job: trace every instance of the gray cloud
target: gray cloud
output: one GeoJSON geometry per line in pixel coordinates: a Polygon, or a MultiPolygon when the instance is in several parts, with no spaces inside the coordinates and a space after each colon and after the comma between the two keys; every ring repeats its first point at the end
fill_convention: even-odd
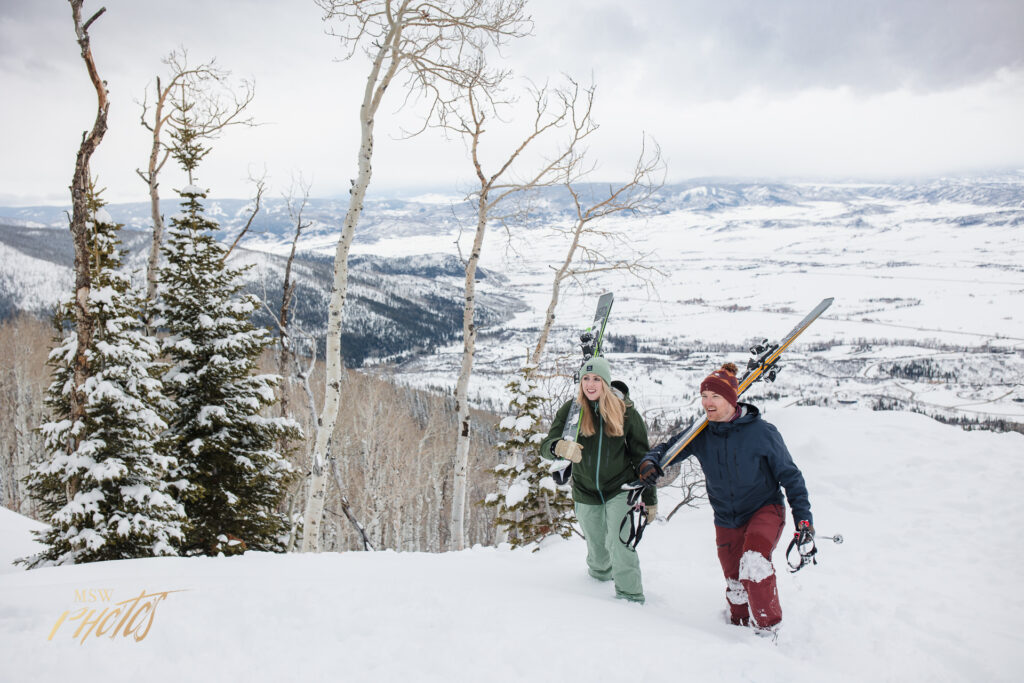
{"type": "Polygon", "coordinates": [[[804,89],[848,87],[863,94],[905,89],[921,92],[950,89],[988,79],[1000,69],[1024,69],[1024,3],[1020,0],[642,0],[627,5],[619,0],[590,0],[533,5],[538,19],[538,43],[526,59],[538,68],[561,62],[576,74],[595,67],[612,79],[642,81],[649,89],[674,85],[692,99],[730,98],[756,87],[780,94],[804,89]]]}
{"type": "Polygon", "coordinates": [[[740,2],[736,0],[685,0],[659,3],[657,12],[644,13],[647,36],[655,56],[673,59],[689,80],[715,84],[714,89],[737,91],[758,85],[773,90],[793,90],[811,87],[849,87],[870,93],[902,88],[927,91],[952,88],[988,78],[1000,69],[1024,67],[1024,3],[1016,0],[774,0],[770,2],[740,2]]]}
{"type": "MultiPolygon", "coordinates": [[[[555,84],[562,73],[599,85],[595,113],[607,151],[601,155],[628,170],[642,131],[654,135],[677,171],[685,174],[820,171],[840,174],[874,168],[952,168],[1021,162],[1018,116],[1024,101],[1024,0],[536,0],[529,7],[536,20],[535,37],[510,44],[502,53],[518,76],[555,84]],[[960,88],[977,85],[968,99],[960,88]],[[1001,68],[1011,72],[1004,78],[992,78],[1001,68]]],[[[94,168],[117,199],[142,192],[134,169],[148,150],[137,101],[163,67],[160,60],[172,49],[187,47],[193,64],[216,57],[217,64],[257,83],[252,113],[265,126],[224,136],[203,169],[203,180],[223,192],[244,195],[247,165],[266,165],[283,177],[289,168],[302,168],[326,188],[347,187],[358,130],[351,126],[366,73],[361,58],[340,65],[337,41],[326,36],[313,0],[176,0],[86,0],[87,15],[106,4],[108,11],[91,29],[96,62],[112,93],[111,122],[94,168]]],[[[11,106],[0,109],[0,128],[19,132],[4,139],[8,166],[0,169],[0,184],[9,197],[52,197],[64,192],[81,133],[95,116],[95,98],[76,47],[66,0],[0,0],[0,78],[11,106]]],[[[393,142],[398,120],[389,120],[401,98],[393,96],[380,120],[375,184],[456,176],[463,162],[457,147],[393,142]]]]}

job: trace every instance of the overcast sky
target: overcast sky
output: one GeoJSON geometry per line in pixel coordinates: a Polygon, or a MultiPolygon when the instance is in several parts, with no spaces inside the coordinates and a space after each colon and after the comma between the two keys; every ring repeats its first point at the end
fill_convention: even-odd
{"type": "MultiPolygon", "coordinates": [[[[599,167],[593,178],[610,181],[625,175],[645,133],[661,144],[671,181],[710,176],[829,180],[916,177],[1024,167],[1024,1],[1011,0],[531,0],[535,34],[508,47],[503,56],[522,80],[557,82],[563,73],[597,86],[594,116],[601,127],[589,150],[599,167]]],[[[110,126],[91,166],[111,202],[146,200],[146,187],[134,171],[147,163],[148,134],[139,123],[143,93],[165,69],[160,59],[175,48],[187,48],[192,64],[216,58],[218,65],[256,83],[256,99],[250,110],[261,127],[228,131],[200,167],[199,180],[216,197],[250,196],[249,173],[268,174],[271,196],[279,196],[298,172],[311,182],[313,196],[343,194],[356,171],[357,112],[366,70],[364,57],[341,63],[338,41],[325,34],[320,11],[311,0],[85,0],[85,17],[106,5],[107,11],[90,30],[95,60],[111,92],[110,126]]],[[[0,205],[66,204],[79,140],[95,119],[95,96],[76,45],[69,4],[64,0],[0,0],[0,205]]],[[[414,140],[398,140],[399,128],[413,113],[399,112],[400,92],[391,91],[378,120],[373,188],[377,193],[405,188],[465,189],[471,172],[462,146],[430,132],[414,140]]],[[[162,176],[164,191],[184,184],[176,168],[162,176]]]]}

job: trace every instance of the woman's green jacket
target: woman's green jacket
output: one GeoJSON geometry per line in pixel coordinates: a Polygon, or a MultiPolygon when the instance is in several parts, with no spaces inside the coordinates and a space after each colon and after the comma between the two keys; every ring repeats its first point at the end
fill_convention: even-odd
{"type": "MultiPolygon", "coordinates": [[[[646,425],[630,400],[626,399],[626,410],[624,418],[624,435],[620,437],[611,437],[605,434],[599,413],[595,413],[590,401],[583,409],[592,411],[600,428],[593,436],[587,437],[580,434],[577,440],[582,446],[582,461],[572,465],[573,495],[574,501],[585,504],[600,504],[623,492],[621,485],[636,480],[635,467],[649,450],[646,425]]],[[[547,459],[555,458],[553,446],[561,437],[564,425],[573,402],[568,400],[557,412],[546,440],[540,445],[540,455],[547,459]]],[[[643,501],[649,506],[657,503],[656,487],[648,487],[643,494],[643,501]]]]}

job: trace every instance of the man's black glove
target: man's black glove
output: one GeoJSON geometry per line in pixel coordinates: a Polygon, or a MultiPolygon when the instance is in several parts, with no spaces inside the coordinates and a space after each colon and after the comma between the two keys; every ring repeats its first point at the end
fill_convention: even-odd
{"type": "Polygon", "coordinates": [[[659,464],[665,449],[659,446],[653,449],[646,454],[637,467],[638,480],[646,486],[654,486],[658,480],[664,473],[659,464]]]}

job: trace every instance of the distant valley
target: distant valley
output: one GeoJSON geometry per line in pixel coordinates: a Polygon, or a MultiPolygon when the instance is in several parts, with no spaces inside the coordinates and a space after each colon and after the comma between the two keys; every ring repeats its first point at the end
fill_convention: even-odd
{"type": "MultiPolygon", "coordinates": [[[[750,390],[752,399],[766,405],[800,403],[846,408],[913,409],[950,422],[1012,428],[1024,424],[1024,318],[1014,313],[1024,306],[1024,174],[937,180],[918,183],[755,183],[708,180],[663,187],[657,205],[643,215],[610,218],[603,228],[627,235],[627,245],[652,268],[643,281],[613,271],[573,284],[564,292],[547,362],[548,370],[567,377],[576,361],[575,340],[601,290],[616,292],[608,351],[615,373],[631,385],[631,395],[661,429],[693,415],[698,379],[725,359],[743,364],[750,341],[780,335],[821,297],[834,296],[837,301],[789,355],[777,382],[750,390]]],[[[343,343],[350,366],[387,367],[401,382],[442,389],[454,384],[461,347],[462,269],[455,242],[465,245],[471,227],[470,207],[455,196],[424,195],[368,201],[353,250],[352,276],[343,343]]],[[[529,217],[504,229],[492,226],[484,249],[478,306],[481,334],[472,390],[481,405],[502,406],[505,384],[533,344],[550,291],[550,269],[564,254],[565,242],[550,229],[572,221],[571,207],[562,191],[550,190],[533,198],[529,217]]],[[[70,289],[70,244],[60,208],[0,208],[0,315],[25,310],[41,315],[70,289]]],[[[305,215],[315,222],[300,241],[298,320],[312,337],[323,327],[337,235],[346,202],[312,199],[305,215]]],[[[235,263],[250,265],[249,286],[275,308],[293,226],[282,203],[268,201],[244,241],[235,263]]],[[[211,199],[206,203],[229,241],[248,219],[247,201],[211,199]]],[[[147,225],[148,204],[108,206],[114,219],[136,229],[147,225]]],[[[132,228],[123,232],[132,267],[139,268],[149,235],[132,228]]],[[[550,394],[564,395],[565,379],[551,382],[550,394]]],[[[174,202],[166,203],[167,216],[177,210],[174,202]]],[[[587,188],[596,197],[603,186],[587,188]]]]}

